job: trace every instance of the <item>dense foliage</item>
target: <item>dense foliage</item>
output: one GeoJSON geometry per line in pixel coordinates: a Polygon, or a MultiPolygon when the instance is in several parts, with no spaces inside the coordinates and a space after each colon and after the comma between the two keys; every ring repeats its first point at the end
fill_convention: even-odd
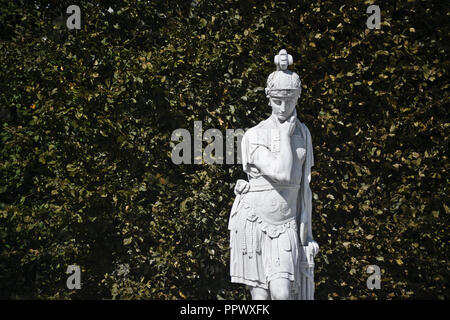
{"type": "Polygon", "coordinates": [[[267,75],[274,70],[273,57],[283,47],[294,56],[293,68],[301,77],[304,88],[297,108],[300,119],[311,129],[316,163],[313,174],[313,232],[322,249],[316,259],[316,298],[321,299],[350,299],[449,298],[447,277],[449,273],[448,115],[448,7],[444,1],[402,1],[381,3],[381,30],[369,30],[366,25],[368,1],[137,1],[1,1],[0,27],[0,298],[44,298],[237,299],[250,298],[244,287],[230,283],[228,273],[228,215],[234,198],[233,187],[237,178],[245,178],[240,165],[174,165],[171,160],[171,134],[177,127],[193,131],[194,121],[203,121],[203,129],[250,128],[270,114],[263,91],[267,75]],[[67,265],[80,265],[82,273],[82,290],[66,289],[67,265]],[[77,3],[82,11],[81,30],[68,30],[66,8],[77,3]],[[367,290],[367,265],[381,266],[381,290],[367,290]]]}

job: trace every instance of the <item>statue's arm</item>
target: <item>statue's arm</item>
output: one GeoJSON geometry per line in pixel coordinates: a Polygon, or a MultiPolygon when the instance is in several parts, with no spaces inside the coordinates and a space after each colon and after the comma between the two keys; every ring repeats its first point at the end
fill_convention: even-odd
{"type": "Polygon", "coordinates": [[[289,120],[280,125],[280,148],[279,152],[275,154],[270,151],[268,145],[268,141],[258,144],[258,141],[264,141],[264,139],[258,139],[258,132],[253,131],[253,140],[256,147],[253,154],[252,161],[253,166],[259,171],[259,173],[277,182],[284,183],[289,183],[291,179],[292,167],[294,160],[294,156],[291,145],[291,137],[296,125],[296,113],[289,118],[289,120]]]}
{"type": "Polygon", "coordinates": [[[311,175],[311,168],[314,164],[313,150],[312,146],[312,142],[310,133],[307,127],[302,123],[302,131],[306,139],[306,158],[302,168],[302,180],[301,184],[302,188],[300,193],[301,201],[300,236],[300,240],[303,246],[312,245],[311,249],[314,256],[316,255],[319,250],[319,246],[314,240],[312,232],[312,219],[311,215],[312,211],[312,192],[310,187],[311,175]]]}
{"type": "MultiPolygon", "coordinates": [[[[304,202],[302,206],[300,236],[301,244],[306,245],[310,242],[314,241],[312,231],[312,221],[311,217],[312,209],[312,193],[310,187],[310,177],[304,174],[302,178],[302,197],[304,202]],[[305,179],[308,181],[303,181],[305,179]]],[[[303,165],[306,166],[306,163],[303,165]]]]}
{"type": "Polygon", "coordinates": [[[254,162],[254,166],[259,170],[261,174],[268,177],[272,180],[283,183],[289,183],[291,177],[291,173],[293,162],[293,155],[291,146],[290,141],[290,136],[287,134],[280,134],[280,150],[278,154],[274,155],[267,147],[263,146],[258,146],[258,150],[255,150],[254,162]]]}

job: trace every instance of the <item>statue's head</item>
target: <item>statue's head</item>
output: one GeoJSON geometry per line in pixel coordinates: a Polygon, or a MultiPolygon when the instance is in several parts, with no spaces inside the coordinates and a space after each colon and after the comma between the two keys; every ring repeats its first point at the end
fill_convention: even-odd
{"type": "Polygon", "coordinates": [[[274,61],[277,67],[277,71],[272,72],[267,79],[267,86],[265,90],[267,98],[269,98],[269,104],[272,108],[272,113],[281,121],[287,120],[291,115],[294,110],[301,93],[301,82],[298,74],[287,69],[293,62],[293,58],[283,49],[275,57],[274,61]]]}

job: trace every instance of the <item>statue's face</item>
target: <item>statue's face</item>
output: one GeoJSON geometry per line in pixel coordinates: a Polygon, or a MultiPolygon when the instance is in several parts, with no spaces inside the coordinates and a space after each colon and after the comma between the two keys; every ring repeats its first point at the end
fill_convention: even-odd
{"type": "Polygon", "coordinates": [[[279,121],[284,121],[288,119],[291,115],[294,110],[297,103],[297,97],[270,97],[270,104],[272,108],[272,113],[276,116],[279,121]]]}
{"type": "Polygon", "coordinates": [[[280,56],[279,64],[281,69],[281,70],[285,70],[287,69],[289,64],[288,63],[288,55],[284,54],[283,54],[281,55],[280,56]]]}

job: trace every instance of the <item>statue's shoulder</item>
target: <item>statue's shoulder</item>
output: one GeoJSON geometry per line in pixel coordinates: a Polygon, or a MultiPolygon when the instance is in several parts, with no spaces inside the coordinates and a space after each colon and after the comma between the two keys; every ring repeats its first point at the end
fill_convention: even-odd
{"type": "Polygon", "coordinates": [[[297,127],[300,131],[302,135],[306,137],[309,136],[310,136],[310,132],[308,128],[305,123],[301,122],[297,117],[297,127]]]}
{"type": "Polygon", "coordinates": [[[268,124],[268,120],[270,119],[266,119],[261,121],[257,124],[257,125],[249,129],[251,129],[256,130],[261,129],[267,126],[268,124]]]}
{"type": "Polygon", "coordinates": [[[245,132],[244,136],[250,137],[255,136],[260,133],[261,130],[265,129],[265,128],[267,125],[267,119],[265,120],[263,120],[260,122],[255,126],[250,128],[245,132]]]}
{"type": "Polygon", "coordinates": [[[266,130],[269,128],[267,124],[267,119],[262,121],[255,126],[250,128],[246,131],[244,135],[243,140],[246,144],[251,145],[266,145],[268,140],[268,132],[271,130],[266,130]]]}

